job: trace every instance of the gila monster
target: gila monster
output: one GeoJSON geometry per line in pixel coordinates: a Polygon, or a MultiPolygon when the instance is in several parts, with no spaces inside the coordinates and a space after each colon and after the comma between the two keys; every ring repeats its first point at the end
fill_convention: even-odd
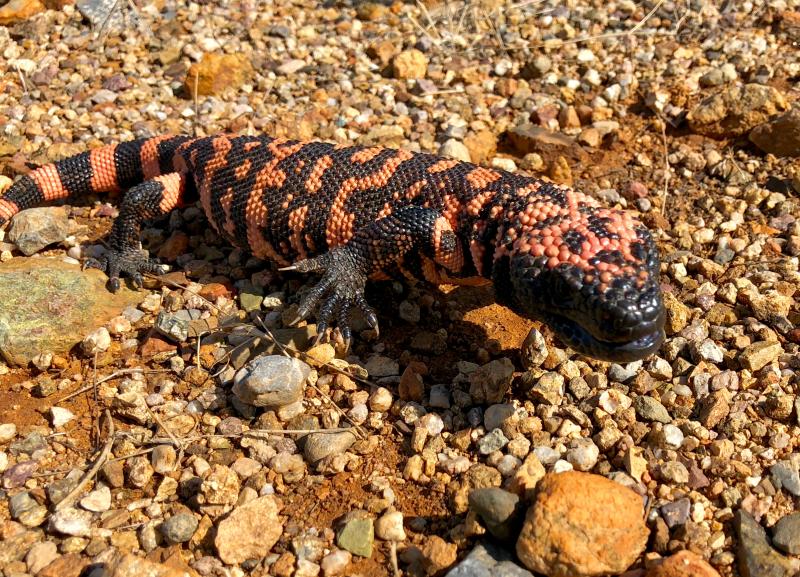
{"type": "Polygon", "coordinates": [[[282,270],[321,273],[321,279],[299,305],[298,319],[305,318],[319,305],[317,331],[321,336],[334,322],[348,346],[351,339],[350,314],[359,310],[377,331],[377,316],[363,295],[367,279],[417,279],[436,284],[494,283],[497,300],[525,316],[546,322],[564,343],[579,352],[599,359],[624,362],[642,358],[657,350],[664,340],[664,310],[659,283],[659,257],[650,232],[627,212],[601,207],[594,199],[568,187],[517,174],[429,154],[385,148],[296,141],[265,136],[216,135],[207,137],[157,136],[98,148],[36,169],[16,181],[0,199],[0,226],[21,210],[45,202],[91,193],[126,190],[109,237],[110,250],[100,260],[87,263],[108,273],[110,291],[119,289],[121,273],[130,277],[135,287],[142,285],[142,273],[159,270],[140,250],[139,235],[142,222],[198,200],[214,230],[233,244],[280,265],[282,270]]]}

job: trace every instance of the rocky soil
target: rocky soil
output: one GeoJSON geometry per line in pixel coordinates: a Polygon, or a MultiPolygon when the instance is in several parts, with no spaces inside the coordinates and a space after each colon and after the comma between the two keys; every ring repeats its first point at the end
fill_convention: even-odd
{"type": "Polygon", "coordinates": [[[609,204],[636,211],[654,232],[662,251],[668,339],[657,356],[624,366],[593,361],[567,350],[543,327],[493,303],[491,289],[375,284],[367,293],[380,312],[380,338],[363,325],[349,355],[329,344],[311,346],[315,326],[288,326],[312,279],[284,274],[217,239],[197,206],[186,207],[146,229],[142,244],[173,271],[111,298],[100,274],[79,271],[82,258],[100,255],[117,199],[84,198],[71,205],[22,212],[0,236],[0,570],[4,577],[322,575],[629,577],[793,576],[800,570],[800,310],[795,296],[800,278],[800,3],[796,0],[563,0],[394,3],[239,0],[227,2],[12,0],[0,8],[0,190],[37,165],[108,143],[169,132],[203,135],[227,131],[386,145],[434,152],[572,184],[609,204]]]}

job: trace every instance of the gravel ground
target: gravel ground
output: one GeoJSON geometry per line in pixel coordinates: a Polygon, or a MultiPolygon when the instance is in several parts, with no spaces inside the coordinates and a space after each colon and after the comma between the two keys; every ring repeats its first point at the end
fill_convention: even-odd
{"type": "Polygon", "coordinates": [[[800,571],[800,379],[800,313],[795,296],[800,278],[800,1],[643,0],[408,3],[292,2],[141,2],[105,18],[96,2],[13,0],[0,8],[0,191],[31,167],[108,143],[169,132],[205,135],[225,131],[384,145],[432,152],[570,183],[607,203],[638,212],[661,246],[668,340],[656,356],[625,366],[592,361],[561,347],[546,329],[493,303],[490,289],[376,284],[367,293],[380,312],[381,338],[363,327],[348,356],[327,343],[310,349],[314,326],[287,327],[311,280],[285,274],[219,241],[194,205],[145,230],[143,244],[174,270],[111,303],[98,275],[80,273],[78,260],[101,253],[114,211],[112,198],[23,212],[0,240],[0,458],[0,570],[4,576],[436,575],[466,576],[791,576],[800,571]]]}

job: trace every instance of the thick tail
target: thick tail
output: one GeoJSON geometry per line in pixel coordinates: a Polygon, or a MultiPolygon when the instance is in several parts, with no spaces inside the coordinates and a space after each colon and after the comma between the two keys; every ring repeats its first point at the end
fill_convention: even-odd
{"type": "Polygon", "coordinates": [[[138,183],[175,170],[174,163],[176,148],[192,138],[187,136],[159,136],[101,147],[51,164],[44,165],[17,180],[0,198],[0,227],[21,210],[59,199],[75,197],[85,194],[124,190],[138,183]]]}

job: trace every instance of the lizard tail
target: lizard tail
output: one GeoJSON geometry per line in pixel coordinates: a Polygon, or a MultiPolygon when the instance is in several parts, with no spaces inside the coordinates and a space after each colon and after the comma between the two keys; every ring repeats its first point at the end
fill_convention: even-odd
{"type": "Polygon", "coordinates": [[[138,183],[175,170],[174,161],[178,147],[193,138],[186,136],[159,136],[100,147],[53,163],[44,165],[21,177],[0,198],[0,227],[21,210],[59,199],[73,198],[86,194],[124,190],[138,183]]]}

